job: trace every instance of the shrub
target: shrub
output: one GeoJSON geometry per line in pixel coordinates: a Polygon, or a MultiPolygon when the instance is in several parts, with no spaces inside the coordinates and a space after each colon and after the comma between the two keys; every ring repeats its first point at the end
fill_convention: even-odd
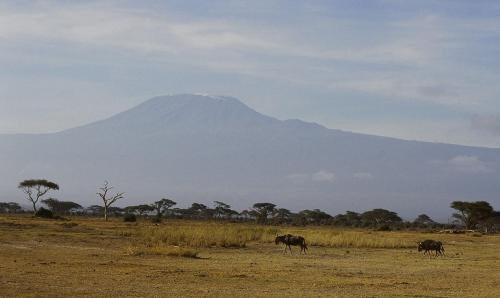
{"type": "Polygon", "coordinates": [[[35,214],[36,217],[45,218],[50,218],[50,219],[54,218],[53,212],[52,211],[45,208],[41,207],[35,214]]]}
{"type": "Polygon", "coordinates": [[[377,230],[378,231],[390,231],[392,230],[390,226],[388,225],[384,225],[380,226],[377,230]]]}
{"type": "Polygon", "coordinates": [[[123,220],[125,222],[136,222],[136,216],[133,214],[129,213],[124,215],[123,220]]]}
{"type": "Polygon", "coordinates": [[[161,223],[162,222],[161,218],[157,217],[153,217],[151,220],[152,223],[161,223]]]}

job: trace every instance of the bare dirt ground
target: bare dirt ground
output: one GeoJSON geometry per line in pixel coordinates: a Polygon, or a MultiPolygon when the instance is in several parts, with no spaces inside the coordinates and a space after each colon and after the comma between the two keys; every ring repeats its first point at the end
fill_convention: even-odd
{"type": "MultiPolygon", "coordinates": [[[[0,297],[255,297],[259,296],[304,297],[500,297],[500,236],[444,235],[403,232],[381,233],[379,237],[400,237],[414,240],[432,238],[443,241],[447,256],[430,258],[419,253],[413,248],[395,249],[349,248],[310,246],[308,255],[299,255],[296,247],[294,256],[284,255],[281,247],[267,241],[251,241],[243,248],[198,248],[198,258],[190,258],[160,254],[131,254],[129,249],[136,241],[133,231],[149,223],[127,224],[116,220],[105,223],[101,219],[73,218],[69,221],[61,221],[34,219],[27,216],[0,216],[0,297]]],[[[161,225],[176,225],[180,222],[166,222],[161,225]]]]}

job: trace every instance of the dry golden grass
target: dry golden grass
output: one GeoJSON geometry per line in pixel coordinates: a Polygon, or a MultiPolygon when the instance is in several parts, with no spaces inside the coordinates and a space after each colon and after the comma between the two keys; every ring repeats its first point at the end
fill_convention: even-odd
{"type": "Polygon", "coordinates": [[[182,257],[197,258],[199,252],[196,250],[174,246],[147,246],[143,247],[130,245],[126,249],[126,254],[134,256],[149,255],[161,255],[182,257]]]}
{"type": "Polygon", "coordinates": [[[167,224],[156,226],[142,227],[130,232],[138,242],[142,242],[143,245],[150,246],[167,245],[184,246],[202,248],[216,247],[235,248],[244,248],[249,241],[260,241],[269,242],[273,240],[278,230],[275,228],[237,224],[225,223],[227,224],[202,222],[181,222],[177,221],[175,225],[167,224]]]}
{"type": "Polygon", "coordinates": [[[318,228],[314,229],[309,228],[305,229],[286,230],[286,232],[302,235],[306,238],[309,245],[339,248],[385,248],[389,249],[396,248],[410,248],[415,247],[415,235],[398,232],[382,232],[353,230],[344,230],[328,228],[318,228]]]}
{"type": "Polygon", "coordinates": [[[191,221],[176,221],[174,225],[146,226],[127,231],[119,231],[120,236],[132,236],[141,244],[147,246],[173,245],[199,248],[222,247],[244,248],[249,242],[272,243],[277,234],[284,234],[289,233],[301,235],[306,238],[309,245],[342,248],[409,248],[415,246],[415,238],[402,233],[353,230],[348,231],[329,227],[303,228],[292,228],[266,227],[249,224],[195,222],[191,221]]]}
{"type": "Polygon", "coordinates": [[[500,292],[500,236],[448,235],[411,232],[376,232],[312,227],[298,228],[261,227],[248,225],[179,221],[167,221],[158,227],[146,222],[126,223],[116,220],[105,223],[101,219],[75,218],[68,222],[35,219],[21,216],[9,217],[0,215],[0,297],[249,297],[286,296],[307,297],[497,297],[500,292]],[[296,247],[293,255],[283,253],[283,246],[272,243],[275,232],[299,234],[305,236],[309,244],[309,255],[299,255],[296,247]],[[427,257],[417,252],[412,243],[429,238],[443,241],[446,251],[446,257],[427,257]],[[199,236],[202,231],[211,233],[199,236]],[[235,236],[235,231],[243,234],[235,236]]]}

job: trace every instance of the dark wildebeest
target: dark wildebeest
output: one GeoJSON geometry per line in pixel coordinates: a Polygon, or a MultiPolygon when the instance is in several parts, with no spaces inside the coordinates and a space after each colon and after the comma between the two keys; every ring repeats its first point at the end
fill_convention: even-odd
{"type": "Polygon", "coordinates": [[[440,241],[430,240],[424,240],[426,241],[417,242],[418,246],[418,250],[419,252],[423,250],[424,250],[424,255],[428,252],[430,256],[430,251],[435,251],[436,256],[440,255],[444,255],[444,249],[442,244],[440,241]]]}
{"type": "Polygon", "coordinates": [[[276,236],[275,240],[275,244],[283,243],[285,246],[284,254],[285,252],[286,254],[287,246],[289,250],[292,255],[291,246],[291,245],[295,246],[299,246],[302,248],[301,249],[300,253],[304,252],[304,254],[307,254],[308,247],[307,246],[305,240],[302,236],[294,236],[290,234],[285,234],[287,235],[280,235],[276,236]]]}

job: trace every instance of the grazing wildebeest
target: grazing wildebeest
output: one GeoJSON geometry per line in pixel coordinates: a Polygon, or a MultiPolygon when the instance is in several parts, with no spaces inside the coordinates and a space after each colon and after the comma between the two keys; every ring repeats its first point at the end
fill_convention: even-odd
{"type": "Polygon", "coordinates": [[[285,234],[287,235],[280,235],[276,236],[275,240],[275,244],[283,243],[285,246],[284,254],[285,252],[286,254],[287,246],[289,250],[292,255],[291,246],[291,245],[295,246],[299,246],[302,248],[301,249],[300,253],[304,252],[304,254],[308,254],[307,253],[308,248],[304,238],[301,236],[294,236],[290,234],[285,234]]]}
{"type": "Polygon", "coordinates": [[[418,250],[419,252],[423,250],[424,250],[424,255],[428,252],[430,256],[430,251],[435,251],[436,256],[440,255],[444,255],[444,249],[442,244],[440,241],[430,240],[423,240],[425,241],[417,242],[418,246],[418,250]]]}

